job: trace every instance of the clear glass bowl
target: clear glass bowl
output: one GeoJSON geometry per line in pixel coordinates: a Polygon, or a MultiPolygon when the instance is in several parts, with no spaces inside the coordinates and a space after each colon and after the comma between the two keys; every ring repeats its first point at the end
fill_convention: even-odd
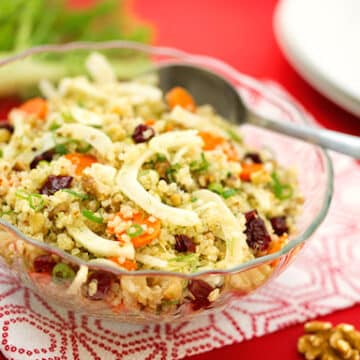
{"type": "MultiPolygon", "coordinates": [[[[223,307],[233,299],[240,301],[242,297],[255,290],[277,276],[289,266],[306,242],[311,237],[326,215],[332,197],[333,177],[332,166],[328,156],[322,148],[258,128],[247,125],[241,129],[246,142],[255,147],[269,147],[281,164],[297,168],[301,190],[305,199],[303,213],[298,217],[297,226],[298,232],[290,238],[289,243],[278,252],[245,263],[228,270],[205,271],[189,274],[161,271],[136,271],[131,273],[110,267],[90,264],[49,245],[27,237],[14,227],[0,219],[0,258],[22,281],[24,285],[30,287],[46,299],[72,310],[94,316],[126,322],[171,321],[178,319],[184,320],[199,314],[212,312],[223,307]],[[75,268],[88,268],[89,273],[100,271],[103,276],[111,276],[115,281],[110,295],[98,301],[90,300],[83,295],[82,288],[75,290],[71,283],[66,282],[56,283],[52,282],[50,275],[33,272],[33,259],[40,254],[53,254],[61,260],[75,268]],[[195,286],[201,284],[197,280],[205,280],[217,289],[210,302],[197,303],[189,296],[188,285],[195,286]],[[179,302],[163,301],[163,296],[171,285],[181,289],[181,298],[179,302]],[[154,292],[151,301],[145,294],[150,292],[154,292]]],[[[84,72],[83,61],[86,55],[93,51],[98,51],[110,58],[120,77],[128,78],[170,62],[195,64],[214,71],[224,76],[238,88],[248,106],[283,121],[303,123],[308,121],[306,114],[296,105],[274,88],[242,74],[223,62],[206,56],[191,55],[175,49],[156,47],[127,42],[114,41],[105,43],[77,43],[58,46],[46,46],[34,48],[16,56],[0,61],[0,80],[5,86],[0,89],[0,94],[21,89],[22,93],[29,94],[34,92],[35,81],[42,77],[54,80],[66,75],[76,75],[84,72]],[[68,66],[58,66],[60,60],[68,66]]]]}

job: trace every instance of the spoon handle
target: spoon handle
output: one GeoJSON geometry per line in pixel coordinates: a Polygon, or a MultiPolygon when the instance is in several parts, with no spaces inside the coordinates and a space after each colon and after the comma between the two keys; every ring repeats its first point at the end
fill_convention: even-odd
{"type": "Polygon", "coordinates": [[[277,121],[273,119],[263,117],[263,116],[254,112],[249,112],[249,116],[248,120],[251,124],[271,130],[290,136],[309,142],[316,144],[321,146],[350,156],[356,159],[360,159],[360,137],[351,135],[344,134],[339,132],[328,130],[306,125],[277,121]]]}

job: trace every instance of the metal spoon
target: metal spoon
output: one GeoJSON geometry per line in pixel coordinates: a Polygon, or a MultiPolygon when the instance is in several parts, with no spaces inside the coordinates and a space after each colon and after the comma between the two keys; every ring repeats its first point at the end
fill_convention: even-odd
{"type": "Polygon", "coordinates": [[[281,121],[265,117],[246,107],[241,98],[237,90],[226,80],[220,76],[208,70],[195,66],[180,64],[169,64],[158,68],[160,87],[164,92],[175,86],[181,86],[187,89],[194,97],[198,104],[211,104],[219,114],[233,123],[240,125],[241,124],[248,123],[290,136],[334,150],[351,156],[360,160],[360,137],[345,134],[333,131],[321,129],[305,125],[281,121]]]}

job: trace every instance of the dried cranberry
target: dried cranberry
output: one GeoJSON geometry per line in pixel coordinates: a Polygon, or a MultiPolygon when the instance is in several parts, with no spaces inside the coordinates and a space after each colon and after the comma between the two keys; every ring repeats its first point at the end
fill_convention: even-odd
{"type": "Polygon", "coordinates": [[[254,163],[262,164],[262,160],[259,154],[257,153],[246,153],[244,159],[248,159],[252,161],[254,163]]]}
{"type": "Polygon", "coordinates": [[[144,124],[141,124],[136,127],[132,136],[132,140],[133,139],[135,143],[141,143],[149,141],[155,134],[155,132],[153,128],[144,124]]]}
{"type": "Polygon", "coordinates": [[[195,298],[193,302],[192,303],[194,310],[209,306],[210,304],[209,300],[208,299],[209,294],[213,291],[213,288],[206,282],[202,280],[193,280],[189,282],[188,288],[190,292],[194,297],[195,298]]]}
{"type": "Polygon", "coordinates": [[[268,248],[271,241],[270,235],[268,233],[263,220],[259,217],[252,217],[246,223],[246,228],[245,233],[247,238],[246,240],[249,247],[256,251],[263,251],[268,248]]]}
{"type": "Polygon", "coordinates": [[[186,235],[180,234],[182,235],[175,235],[175,250],[179,252],[194,252],[196,251],[196,247],[194,242],[192,241],[194,240],[186,235]]]}
{"type": "Polygon", "coordinates": [[[114,275],[110,273],[101,271],[96,271],[89,276],[88,281],[88,286],[86,295],[89,299],[94,300],[100,300],[104,299],[109,292],[113,283],[115,279],[114,275]],[[89,284],[95,282],[96,284],[96,289],[95,293],[92,293],[92,289],[90,287],[89,289],[89,284]]]}
{"type": "Polygon", "coordinates": [[[50,175],[45,182],[39,191],[41,194],[48,195],[52,195],[56,193],[58,191],[62,189],[68,188],[72,185],[71,184],[73,178],[72,176],[62,175],[50,175]]]}
{"type": "Polygon", "coordinates": [[[257,216],[257,210],[252,210],[246,213],[245,214],[246,221],[249,222],[251,220],[256,218],[257,216]]]}
{"type": "Polygon", "coordinates": [[[288,233],[288,228],[286,222],[286,217],[284,216],[278,216],[270,219],[270,221],[276,235],[280,236],[285,233],[288,233]]]}
{"type": "Polygon", "coordinates": [[[52,148],[51,150],[48,150],[34,157],[30,164],[30,169],[32,169],[36,168],[40,161],[45,161],[50,162],[53,158],[55,154],[55,152],[52,148]]]}
{"type": "Polygon", "coordinates": [[[54,266],[55,266],[56,262],[52,256],[50,255],[41,255],[35,258],[33,263],[34,271],[40,273],[51,273],[54,266]]]}
{"type": "Polygon", "coordinates": [[[14,131],[14,127],[10,124],[6,122],[0,122],[0,129],[6,129],[8,132],[13,133],[14,131]]]}

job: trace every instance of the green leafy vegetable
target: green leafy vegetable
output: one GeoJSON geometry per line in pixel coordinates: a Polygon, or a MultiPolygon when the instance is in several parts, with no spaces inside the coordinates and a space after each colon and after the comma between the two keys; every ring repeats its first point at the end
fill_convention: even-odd
{"type": "Polygon", "coordinates": [[[271,173],[272,181],[272,189],[276,197],[281,200],[285,200],[291,198],[293,195],[293,189],[290,184],[282,184],[280,181],[276,172],[271,173]]]}
{"type": "Polygon", "coordinates": [[[199,161],[194,161],[190,163],[190,170],[194,172],[201,172],[207,170],[210,164],[209,163],[206,158],[204,153],[201,153],[201,160],[199,161]]]}
{"type": "Polygon", "coordinates": [[[96,223],[101,224],[102,224],[104,220],[102,216],[99,216],[92,212],[92,211],[85,209],[83,210],[82,211],[82,215],[89,220],[96,223]]]}
{"type": "MultiPolygon", "coordinates": [[[[77,41],[92,41],[129,40],[143,42],[149,42],[151,35],[151,28],[135,22],[126,10],[123,1],[117,0],[104,0],[94,1],[93,5],[76,9],[69,7],[67,0],[2,0],[0,4],[0,57],[10,56],[31,47],[46,44],[59,44],[77,41]]],[[[42,54],[34,56],[21,64],[8,65],[1,75],[0,94],[5,94],[23,89],[25,92],[24,86],[36,84],[40,79],[45,78],[55,80],[72,73],[80,68],[84,73],[84,52],[71,52],[60,54],[42,54]]],[[[116,52],[117,56],[114,60],[115,69],[121,75],[138,73],[140,67],[148,66],[148,61],[144,62],[145,57],[134,56],[134,52],[125,49],[119,58],[120,51],[116,52]]]]}
{"type": "Polygon", "coordinates": [[[63,263],[59,263],[54,266],[54,267],[52,271],[52,280],[57,283],[59,283],[63,281],[64,280],[70,280],[74,279],[75,275],[75,273],[73,269],[68,265],[63,263]]]}

